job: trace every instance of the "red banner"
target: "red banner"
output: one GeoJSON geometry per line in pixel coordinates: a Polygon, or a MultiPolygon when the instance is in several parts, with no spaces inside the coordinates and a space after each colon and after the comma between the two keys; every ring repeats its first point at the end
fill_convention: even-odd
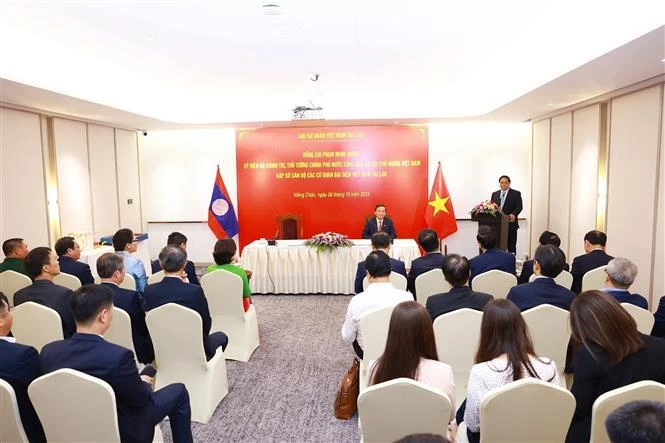
{"type": "Polygon", "coordinates": [[[419,230],[424,227],[422,211],[427,204],[428,142],[427,128],[420,126],[346,126],[342,127],[268,128],[236,131],[238,203],[241,247],[259,238],[274,238],[277,231],[277,216],[291,214],[302,216],[303,234],[305,238],[320,232],[333,231],[345,234],[352,238],[360,238],[366,217],[373,214],[375,204],[386,204],[388,215],[394,222],[398,238],[415,238],[419,230]]]}

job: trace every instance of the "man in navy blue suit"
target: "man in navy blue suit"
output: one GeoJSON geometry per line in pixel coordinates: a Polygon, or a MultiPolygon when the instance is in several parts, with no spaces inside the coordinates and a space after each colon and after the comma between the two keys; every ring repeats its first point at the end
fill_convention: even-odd
{"type": "MultiPolygon", "coordinates": [[[[545,245],[550,244],[555,246],[560,247],[561,241],[560,237],[555,233],[548,231],[544,231],[539,238],[539,245],[545,245]]],[[[523,263],[521,272],[518,278],[518,284],[527,283],[529,282],[530,278],[533,274],[533,260],[528,260],[523,263]]],[[[570,266],[566,263],[564,267],[564,270],[568,271],[570,266]]]]}
{"type": "Polygon", "coordinates": [[[514,254],[516,253],[517,231],[519,228],[518,217],[523,208],[523,205],[520,191],[510,188],[511,179],[506,175],[502,175],[499,179],[500,190],[493,192],[491,196],[491,201],[497,204],[502,212],[507,215],[509,219],[507,245],[508,251],[514,254]]]}
{"type": "Polygon", "coordinates": [[[113,292],[113,302],[114,306],[125,311],[129,315],[131,323],[132,340],[138,361],[144,364],[150,364],[154,359],[154,351],[153,346],[145,320],[145,312],[138,292],[122,288],[119,286],[123,281],[125,277],[124,259],[116,253],[106,253],[98,258],[96,265],[98,273],[102,281],[102,285],[110,288],[113,292]]]}
{"type": "Polygon", "coordinates": [[[601,289],[616,299],[620,303],[629,303],[644,309],[648,309],[648,300],[639,294],[629,292],[628,289],[633,283],[638,273],[636,265],[626,258],[617,257],[609,261],[607,265],[605,283],[607,288],[601,289]]]}
{"type": "Polygon", "coordinates": [[[373,234],[377,232],[386,232],[393,239],[398,238],[392,220],[386,217],[386,207],[382,204],[376,204],[374,212],[375,218],[368,220],[365,225],[362,234],[362,239],[370,239],[373,234]]]}
{"type": "Polygon", "coordinates": [[[607,235],[601,231],[595,230],[587,232],[584,238],[584,246],[585,254],[577,257],[572,261],[571,272],[573,276],[573,283],[571,289],[577,294],[581,293],[582,284],[582,280],[585,273],[589,271],[608,264],[613,257],[607,254],[605,251],[607,240],[607,235]]]}
{"type": "Polygon", "coordinates": [[[73,237],[67,236],[57,240],[55,244],[55,251],[59,258],[60,271],[64,273],[76,276],[80,281],[82,285],[95,283],[89,265],[78,261],[81,255],[81,250],[79,245],[73,237]]]}
{"type": "MultiPolygon", "coordinates": [[[[371,240],[373,250],[381,250],[389,255],[391,244],[391,237],[385,232],[378,232],[373,234],[371,240]]],[[[363,292],[363,281],[366,275],[365,266],[365,261],[360,261],[357,266],[357,271],[354,283],[354,289],[356,294],[363,292]]],[[[407,276],[404,262],[391,257],[390,259],[392,272],[399,273],[405,277],[407,276]]]]}
{"type": "MultiPolygon", "coordinates": [[[[167,245],[173,245],[181,247],[185,252],[187,249],[187,237],[183,234],[179,232],[172,232],[167,239],[167,245]]],[[[193,262],[189,260],[187,260],[184,270],[187,276],[189,283],[193,284],[200,285],[193,262]]],[[[162,270],[159,260],[152,260],[151,265],[153,274],[162,270]]]]}
{"type": "Polygon", "coordinates": [[[665,338],[665,296],[660,298],[660,299],[658,308],[654,314],[655,322],[652,330],[651,335],[654,336],[665,338]]]}
{"type": "Polygon", "coordinates": [[[186,387],[180,383],[169,385],[153,393],[151,387],[153,378],[138,373],[133,355],[130,350],[104,340],[103,335],[110,327],[113,317],[113,291],[107,287],[100,285],[86,285],[74,292],[71,298],[71,309],[76,321],[77,332],[68,340],[57,341],[46,345],[41,352],[41,366],[44,374],[64,368],[74,369],[103,380],[111,386],[115,394],[120,436],[122,441],[150,442],[153,438],[155,427],[168,415],[173,436],[174,442],[192,443],[190,401],[186,387]]]}
{"type": "Polygon", "coordinates": [[[0,298],[0,357],[0,378],[11,385],[15,393],[22,423],[28,439],[32,443],[46,441],[42,426],[27,393],[27,389],[30,383],[40,375],[40,368],[39,355],[33,347],[17,344],[14,338],[8,336],[12,326],[13,318],[4,294],[0,298]]]}
{"type": "Polygon", "coordinates": [[[181,278],[186,261],[186,253],[180,247],[169,245],[162,249],[159,255],[160,262],[165,273],[165,277],[161,282],[148,285],[145,291],[145,299],[149,311],[167,303],[175,303],[194,310],[201,316],[203,330],[202,330],[204,349],[208,360],[213,358],[218,347],[225,349],[228,343],[228,337],[222,332],[210,333],[212,323],[208,305],[203,289],[199,286],[183,282],[181,278]]]}
{"type": "Polygon", "coordinates": [[[417,258],[412,261],[407,280],[407,289],[416,297],[415,281],[418,276],[433,269],[441,269],[443,262],[444,256],[440,251],[440,244],[438,234],[432,229],[427,228],[420,231],[418,235],[418,242],[420,246],[425,252],[424,256],[417,258]]]}
{"type": "Polygon", "coordinates": [[[487,226],[479,226],[478,233],[476,239],[481,250],[481,254],[469,260],[470,267],[471,271],[470,282],[478,275],[487,271],[497,269],[512,274],[516,273],[515,265],[516,261],[514,255],[510,253],[497,248],[497,237],[495,232],[487,226]]]}
{"type": "Polygon", "coordinates": [[[534,271],[536,278],[531,282],[512,287],[507,295],[507,299],[513,302],[523,311],[542,304],[549,304],[567,310],[569,310],[571,304],[575,297],[575,293],[568,289],[556,283],[553,279],[560,274],[563,270],[565,262],[565,254],[557,247],[553,245],[542,245],[537,248],[534,257],[534,271]]]}

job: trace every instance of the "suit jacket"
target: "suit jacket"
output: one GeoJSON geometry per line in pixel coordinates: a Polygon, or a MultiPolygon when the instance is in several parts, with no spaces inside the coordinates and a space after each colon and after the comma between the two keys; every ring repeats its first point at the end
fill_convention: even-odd
{"type": "MultiPolygon", "coordinates": [[[[521,274],[518,278],[518,284],[528,283],[530,278],[533,273],[533,260],[528,260],[523,263],[521,274]]],[[[569,271],[570,267],[569,267],[568,263],[565,263],[564,268],[565,271],[569,271]]]]}
{"type": "Polygon", "coordinates": [[[23,259],[6,257],[0,264],[0,273],[8,270],[12,270],[27,276],[27,271],[25,267],[24,261],[23,259]]]}
{"type": "MultiPolygon", "coordinates": [[[[515,221],[509,224],[519,228],[519,226],[517,218],[523,209],[523,205],[520,191],[514,190],[516,189],[509,188],[508,192],[506,195],[503,207],[502,212],[507,215],[512,214],[515,216],[515,221]]],[[[500,206],[500,196],[501,190],[496,190],[498,191],[493,192],[490,200],[500,206]]]]}
{"type": "Polygon", "coordinates": [[[122,347],[106,341],[100,336],[92,334],[75,333],[70,340],[57,341],[46,345],[41,352],[41,364],[44,374],[64,368],[71,368],[103,380],[109,384],[115,393],[120,436],[122,441],[133,441],[149,442],[153,439],[155,422],[152,399],[152,391],[149,385],[141,380],[131,351],[122,347]]]}
{"type": "Polygon", "coordinates": [[[474,277],[480,274],[494,269],[503,271],[514,275],[516,271],[515,267],[516,261],[514,254],[495,248],[485,250],[485,252],[469,260],[470,270],[470,283],[474,277]]]}
{"type": "Polygon", "coordinates": [[[115,284],[111,283],[103,283],[101,284],[108,287],[114,292],[113,301],[114,305],[128,313],[131,323],[132,340],[137,356],[138,361],[144,364],[148,364],[154,360],[154,351],[153,346],[145,320],[145,315],[138,292],[122,288],[115,284]]]}
{"type": "Polygon", "coordinates": [[[24,429],[28,438],[31,443],[46,441],[42,426],[27,393],[28,385],[35,379],[41,375],[39,356],[36,350],[32,347],[27,346],[10,342],[0,339],[0,378],[9,383],[14,389],[16,396],[21,419],[24,429]]]}
{"type": "MultiPolygon", "coordinates": [[[[365,265],[364,261],[358,262],[356,275],[354,283],[354,290],[356,294],[363,292],[363,287],[362,283],[366,274],[365,269],[365,265]]],[[[404,262],[390,257],[391,263],[391,268],[392,272],[395,272],[407,277],[407,275],[404,262]]]]}
{"type": "Polygon", "coordinates": [[[570,305],[575,297],[575,293],[562,286],[558,285],[552,278],[546,277],[536,278],[533,282],[518,285],[511,288],[506,298],[515,303],[521,311],[523,311],[542,304],[549,304],[566,310],[570,310],[570,305]]]}
{"type": "Polygon", "coordinates": [[[613,297],[620,303],[629,303],[644,309],[648,310],[648,301],[644,297],[639,294],[631,293],[629,291],[625,290],[611,288],[607,288],[603,291],[609,294],[613,297]]]}
{"type": "Polygon", "coordinates": [[[651,335],[660,337],[665,338],[665,296],[660,298],[659,305],[657,310],[654,314],[655,321],[653,329],[651,335]]]}
{"type": "MultiPolygon", "coordinates": [[[[187,260],[184,270],[187,276],[189,283],[197,285],[200,285],[200,283],[197,276],[195,267],[192,261],[187,260]]],[[[156,273],[162,270],[159,260],[154,260],[151,262],[152,274],[156,273]]]]}
{"type": "MultiPolygon", "coordinates": [[[[378,231],[378,227],[376,218],[374,217],[367,221],[364,227],[362,234],[362,239],[371,239],[371,236],[378,231]]],[[[388,233],[392,239],[398,238],[395,230],[394,225],[391,219],[385,217],[382,222],[382,232],[388,233]]]]}
{"type": "Polygon", "coordinates": [[[74,319],[69,307],[69,301],[72,291],[65,287],[57,285],[49,280],[35,280],[33,284],[16,292],[14,296],[14,305],[17,306],[26,302],[34,302],[51,308],[58,312],[60,316],[63,330],[64,338],[69,338],[76,331],[76,327],[74,319]]]}
{"type": "Polygon", "coordinates": [[[586,254],[577,257],[572,261],[571,273],[573,276],[573,282],[571,290],[578,294],[581,292],[582,284],[582,279],[585,273],[589,271],[608,264],[613,257],[607,254],[602,249],[595,249],[586,254]]]}
{"type": "Polygon", "coordinates": [[[82,285],[90,284],[94,284],[94,278],[92,275],[91,270],[88,264],[80,262],[71,258],[67,256],[60,256],[59,259],[60,268],[61,272],[76,276],[80,280],[82,285]]]}
{"type": "Polygon", "coordinates": [[[416,295],[415,286],[415,281],[418,276],[433,269],[441,269],[445,255],[439,252],[432,252],[415,259],[411,262],[411,267],[407,279],[407,289],[415,295],[416,295]]]}
{"type": "Polygon", "coordinates": [[[460,309],[467,308],[482,311],[487,303],[493,299],[492,295],[484,293],[472,291],[470,287],[466,286],[454,287],[447,293],[438,294],[428,297],[426,304],[426,308],[432,319],[433,320],[440,315],[460,309]]]}

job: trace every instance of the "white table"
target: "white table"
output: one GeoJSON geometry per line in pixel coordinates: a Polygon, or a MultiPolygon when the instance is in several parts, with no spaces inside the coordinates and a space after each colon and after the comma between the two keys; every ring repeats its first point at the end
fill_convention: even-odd
{"type": "MultiPolygon", "coordinates": [[[[358,262],[363,261],[372,250],[370,240],[354,240],[354,247],[342,247],[330,252],[317,253],[315,249],[304,246],[304,240],[278,240],[276,246],[268,246],[266,241],[257,240],[244,247],[241,262],[243,268],[252,271],[250,286],[253,293],[309,294],[316,293],[339,294],[354,294],[354,281],[358,262]]],[[[410,268],[411,261],[420,256],[419,248],[413,239],[396,239],[390,251],[391,256],[405,262],[406,267],[410,268]]]]}

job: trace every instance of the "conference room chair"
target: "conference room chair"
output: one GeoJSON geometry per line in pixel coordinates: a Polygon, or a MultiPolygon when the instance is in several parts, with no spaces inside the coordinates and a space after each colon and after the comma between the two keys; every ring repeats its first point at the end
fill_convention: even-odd
{"type": "MultiPolygon", "coordinates": [[[[554,280],[557,284],[566,288],[569,289],[572,287],[573,280],[573,276],[570,272],[563,270],[554,280]]],[[[529,283],[536,279],[536,274],[532,274],[529,279],[529,283]]]]}
{"type": "Polygon", "coordinates": [[[296,239],[303,238],[302,215],[287,214],[285,215],[279,215],[276,217],[277,223],[275,238],[285,240],[296,239]]]}
{"type": "Polygon", "coordinates": [[[12,333],[16,339],[17,343],[34,347],[39,353],[43,346],[54,341],[64,339],[60,315],[53,309],[34,302],[26,302],[21,304],[13,309],[13,318],[12,333]]]}
{"type": "Polygon", "coordinates": [[[13,307],[13,297],[16,292],[32,284],[32,280],[26,275],[10,270],[0,273],[0,292],[3,292],[9,301],[9,305],[13,307]]]}
{"type": "MultiPolygon", "coordinates": [[[[72,369],[61,369],[34,379],[28,388],[28,394],[39,417],[48,441],[61,442],[120,442],[120,438],[114,391],[109,384],[102,380],[72,369]],[[77,418],[73,422],[72,417],[77,418]]],[[[160,428],[156,426],[153,442],[162,442],[163,438],[160,428]]]]}
{"type": "Polygon", "coordinates": [[[28,439],[25,433],[21,419],[16,397],[14,389],[9,383],[4,380],[0,379],[0,442],[17,442],[28,443],[28,439]]]}
{"type": "Polygon", "coordinates": [[[605,393],[599,396],[594,403],[592,410],[592,417],[590,443],[605,443],[610,441],[606,431],[605,422],[609,414],[624,404],[634,401],[641,400],[648,400],[661,402],[665,401],[665,385],[659,383],[654,381],[640,381],[605,393]]]}
{"type": "Polygon", "coordinates": [[[589,290],[598,290],[602,289],[606,287],[605,282],[606,274],[606,270],[607,266],[606,265],[591,270],[585,273],[582,279],[582,286],[581,291],[583,292],[589,290]]]}
{"type": "Polygon", "coordinates": [[[369,365],[371,361],[379,358],[384,352],[387,338],[390,320],[394,307],[391,306],[364,314],[359,320],[359,328],[361,332],[363,346],[363,358],[360,364],[360,370],[359,391],[363,392],[369,384],[369,365]]]}
{"type": "Polygon", "coordinates": [[[82,285],[79,278],[73,275],[65,273],[60,273],[53,278],[53,283],[57,285],[63,286],[74,291],[81,287],[82,285]]]}
{"type": "Polygon", "coordinates": [[[417,302],[424,306],[426,305],[427,298],[432,295],[449,292],[450,287],[449,283],[445,280],[442,269],[433,269],[416,277],[415,282],[415,287],[417,302]]]}
{"type": "Polygon", "coordinates": [[[509,291],[512,287],[517,285],[517,277],[513,274],[498,270],[490,270],[474,277],[472,284],[473,291],[481,292],[493,295],[494,298],[506,298],[509,291]]]}
{"type": "Polygon", "coordinates": [[[650,335],[654,325],[655,321],[654,315],[649,311],[632,304],[624,302],[620,304],[633,318],[637,324],[637,328],[639,332],[646,335],[650,335]]]}
{"type": "Polygon", "coordinates": [[[536,355],[549,358],[556,362],[559,374],[563,374],[564,372],[567,347],[570,339],[569,320],[569,312],[563,309],[547,304],[543,304],[524,311],[522,314],[532,339],[536,355]]]}
{"type": "MultiPolygon", "coordinates": [[[[391,272],[389,276],[390,282],[396,289],[406,290],[407,284],[407,279],[401,274],[395,272],[391,272]]],[[[363,290],[366,290],[369,285],[369,281],[366,275],[363,280],[363,290]]]]}
{"type": "Polygon", "coordinates": [[[436,434],[446,436],[448,432],[447,427],[452,408],[451,402],[447,395],[440,391],[408,378],[399,378],[369,387],[359,395],[357,403],[362,436],[362,441],[366,443],[395,441],[412,434],[436,434]]]}
{"type": "Polygon", "coordinates": [[[172,383],[184,383],[189,393],[192,413],[192,420],[201,423],[208,423],[217,406],[228,393],[228,384],[224,353],[218,347],[215,356],[207,362],[201,334],[202,322],[200,315],[193,310],[173,303],[168,303],[146,313],[146,321],[155,351],[155,365],[158,370],[155,380],[155,391],[172,383]]]}
{"type": "Polygon", "coordinates": [[[104,334],[104,339],[112,343],[116,344],[132,351],[135,360],[137,364],[137,368],[141,368],[144,366],[138,362],[132,338],[131,320],[129,315],[126,311],[114,306],[113,311],[113,319],[110,326],[104,334]]]}
{"type": "Polygon", "coordinates": [[[258,321],[255,307],[252,303],[246,313],[243,308],[243,283],[240,277],[230,272],[223,270],[217,270],[206,274],[201,278],[200,282],[207,299],[212,320],[211,332],[220,331],[224,332],[229,338],[229,343],[224,352],[225,359],[247,362],[260,343],[258,321]]]}
{"type": "Polygon", "coordinates": [[[137,285],[136,287],[136,282],[134,278],[131,274],[125,272],[125,276],[123,280],[119,285],[119,287],[130,290],[135,291],[136,291],[137,285]]]}
{"type": "Polygon", "coordinates": [[[483,312],[467,308],[463,308],[437,317],[433,323],[437,352],[440,361],[452,366],[456,388],[456,398],[461,402],[466,396],[467,382],[471,368],[475,363],[475,357],[480,337],[480,328],[483,312]]]}
{"type": "Polygon", "coordinates": [[[163,270],[157,271],[159,272],[154,273],[148,277],[147,283],[148,285],[161,282],[163,280],[164,276],[165,275],[163,270]]]}

